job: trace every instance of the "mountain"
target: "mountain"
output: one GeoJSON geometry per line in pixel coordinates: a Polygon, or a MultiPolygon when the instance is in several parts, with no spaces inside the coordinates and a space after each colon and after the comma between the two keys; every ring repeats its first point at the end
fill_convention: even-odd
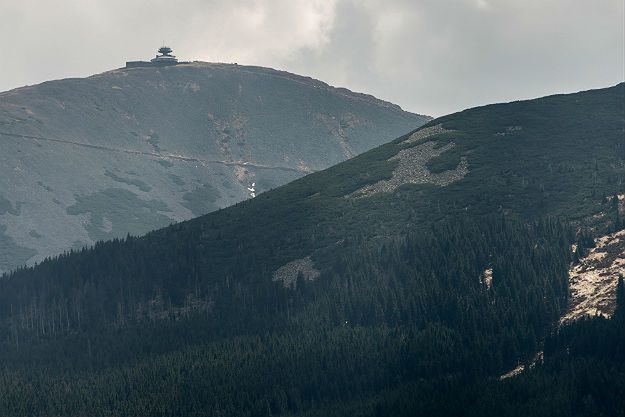
{"type": "Polygon", "coordinates": [[[111,240],[10,274],[0,281],[0,413],[4,415],[110,415],[327,416],[622,415],[625,390],[625,288],[617,276],[610,316],[561,320],[573,308],[569,273],[591,264],[586,259],[599,250],[609,253],[611,268],[623,246],[614,240],[621,235],[625,169],[625,83],[610,88],[481,107],[442,117],[389,143],[347,161],[216,212],[137,237],[111,240]],[[594,236],[610,233],[600,248],[593,252],[594,236]],[[513,378],[510,369],[527,369],[513,378]]]}
{"type": "Polygon", "coordinates": [[[266,68],[196,62],[177,66],[119,69],[83,79],[66,79],[0,93],[0,271],[40,261],[49,256],[111,238],[142,233],[228,206],[312,172],[323,169],[370,149],[421,125],[431,118],[406,112],[397,106],[369,96],[330,86],[320,81],[266,68]]]}

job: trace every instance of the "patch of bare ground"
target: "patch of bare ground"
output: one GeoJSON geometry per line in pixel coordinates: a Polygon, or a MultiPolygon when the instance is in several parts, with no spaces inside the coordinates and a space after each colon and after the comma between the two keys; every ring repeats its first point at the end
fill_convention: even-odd
{"type": "Polygon", "coordinates": [[[493,273],[493,269],[492,267],[488,267],[488,268],[484,270],[480,277],[480,282],[485,286],[487,290],[491,288],[492,286],[493,273]]]}
{"type": "Polygon", "coordinates": [[[320,273],[314,266],[314,264],[310,256],[303,258],[294,260],[282,266],[274,272],[272,281],[281,281],[285,287],[290,287],[294,288],[296,286],[297,280],[300,274],[304,280],[312,281],[319,277],[320,273]]]}
{"type": "Polygon", "coordinates": [[[437,143],[429,141],[410,148],[401,150],[398,154],[389,159],[389,161],[398,160],[398,165],[394,170],[391,178],[387,180],[381,180],[374,184],[363,187],[345,197],[352,198],[358,198],[367,197],[379,193],[385,193],[392,192],[402,185],[407,184],[424,184],[428,183],[440,186],[445,186],[461,179],[468,174],[468,164],[464,156],[456,168],[439,173],[434,173],[430,172],[426,165],[429,161],[438,156],[451,149],[456,145],[452,142],[436,149],[437,143]]]}
{"type": "MultiPolygon", "coordinates": [[[[424,184],[428,183],[440,186],[445,186],[462,178],[468,173],[468,164],[464,156],[455,169],[437,173],[430,172],[426,166],[429,161],[451,149],[456,145],[452,142],[437,148],[437,143],[433,141],[427,141],[410,148],[401,150],[398,154],[390,158],[389,161],[399,160],[398,164],[389,180],[382,180],[370,185],[361,188],[345,197],[350,198],[358,198],[367,197],[377,193],[392,192],[402,185],[407,184],[424,184]]],[[[401,144],[410,144],[420,142],[441,134],[453,132],[444,128],[440,124],[424,128],[417,131],[404,140],[401,144]]]]}
{"type": "Polygon", "coordinates": [[[526,364],[518,364],[516,367],[504,374],[499,377],[499,380],[503,380],[514,377],[524,372],[527,368],[532,369],[538,364],[543,362],[544,356],[544,352],[539,350],[527,367],[526,364]]]}
{"type": "Polygon", "coordinates": [[[596,247],[589,251],[578,263],[573,265],[569,271],[569,282],[570,290],[569,307],[566,313],[561,319],[562,324],[587,316],[601,315],[607,317],[611,316],[614,312],[616,297],[616,288],[619,277],[625,277],[625,229],[595,240],[596,247]]]}

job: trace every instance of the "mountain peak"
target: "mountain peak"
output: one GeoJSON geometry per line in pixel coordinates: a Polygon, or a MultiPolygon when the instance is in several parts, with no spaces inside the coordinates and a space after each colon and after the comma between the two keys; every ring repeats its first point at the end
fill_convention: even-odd
{"type": "Polygon", "coordinates": [[[0,270],[5,270],[104,239],[141,233],[234,204],[311,172],[320,170],[363,152],[427,122],[431,118],[406,112],[399,107],[371,96],[333,87],[318,80],[268,68],[209,62],[180,62],[175,65],[155,65],[121,68],[84,78],[69,78],[0,93],[0,138],[3,148],[0,171],[0,242],[8,248],[6,258],[0,260],[0,270]]]}

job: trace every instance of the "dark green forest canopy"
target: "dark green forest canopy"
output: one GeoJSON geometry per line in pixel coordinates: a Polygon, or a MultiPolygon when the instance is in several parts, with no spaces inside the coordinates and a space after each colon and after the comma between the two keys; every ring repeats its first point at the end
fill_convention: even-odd
{"type": "Polygon", "coordinates": [[[136,238],[111,241],[12,273],[0,281],[0,379],[0,410],[3,415],[334,415],[491,415],[513,415],[515,400],[528,415],[583,415],[591,402],[603,401],[602,416],[623,411],[616,398],[622,393],[623,365],[616,360],[623,352],[622,319],[590,321],[559,334],[554,327],[568,299],[567,271],[572,258],[570,246],[580,225],[610,231],[618,224],[606,197],[623,193],[625,168],[625,84],[606,89],[478,108],[437,119],[425,127],[440,133],[421,139],[412,133],[342,164],[294,182],[227,209],[136,238]],[[401,155],[412,155],[428,169],[404,174],[434,177],[453,171],[459,174],[444,183],[401,184],[393,190],[362,197],[357,193],[379,184],[390,184],[402,165],[401,155]],[[531,358],[545,346],[545,363],[517,380],[500,384],[496,376],[531,358]],[[295,271],[291,287],[283,286],[277,271],[290,265],[295,271]],[[588,381],[610,381],[603,394],[590,390],[588,381]],[[590,349],[587,342],[601,333],[606,343],[590,349]],[[413,152],[421,148],[438,156],[426,160],[413,152]],[[484,279],[485,270],[492,270],[492,283],[484,279]],[[571,384],[553,383],[566,376],[571,384]],[[498,408],[485,399],[499,399],[498,408]],[[553,405],[546,395],[560,398],[553,405]]]}

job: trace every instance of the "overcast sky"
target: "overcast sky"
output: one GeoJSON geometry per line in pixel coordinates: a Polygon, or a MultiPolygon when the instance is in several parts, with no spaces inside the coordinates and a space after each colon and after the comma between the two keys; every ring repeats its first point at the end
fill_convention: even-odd
{"type": "Polygon", "coordinates": [[[607,86],[624,80],[624,0],[208,0],[0,0],[0,38],[4,43],[0,65],[0,91],[53,79],[89,75],[125,65],[125,60],[149,59],[164,41],[180,59],[239,63],[267,66],[317,78],[330,84],[368,93],[400,105],[407,110],[436,116],[483,104],[607,86]]]}

